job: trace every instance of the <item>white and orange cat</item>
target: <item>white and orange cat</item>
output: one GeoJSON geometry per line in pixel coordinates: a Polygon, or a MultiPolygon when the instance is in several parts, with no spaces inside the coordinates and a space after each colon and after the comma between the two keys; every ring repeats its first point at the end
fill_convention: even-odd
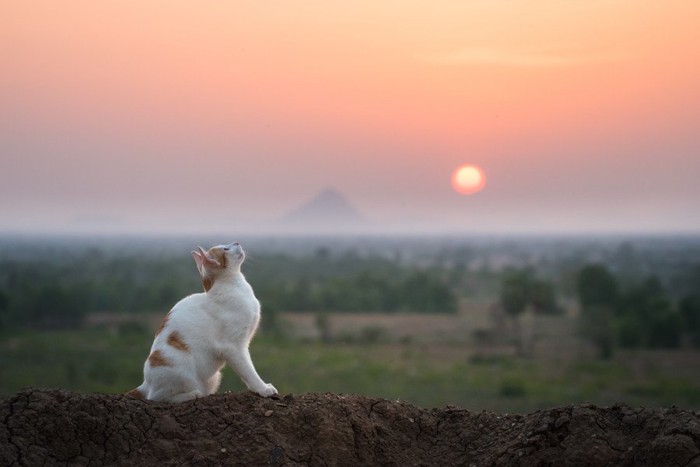
{"type": "Polygon", "coordinates": [[[278,393],[274,386],[263,381],[254,368],[248,348],[260,321],[260,305],[251,287],[241,272],[241,267],[246,255],[238,243],[212,247],[206,252],[200,247],[192,253],[201,277],[205,292],[191,295],[178,302],[162,321],[144,366],[144,382],[126,395],[157,401],[180,402],[212,394],[218,390],[221,379],[221,370],[226,363],[230,365],[250,390],[265,398],[278,393]]]}

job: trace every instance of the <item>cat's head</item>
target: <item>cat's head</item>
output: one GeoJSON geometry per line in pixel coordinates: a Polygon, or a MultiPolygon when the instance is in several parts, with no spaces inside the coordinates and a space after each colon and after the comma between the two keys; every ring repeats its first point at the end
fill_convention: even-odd
{"type": "Polygon", "coordinates": [[[220,245],[212,247],[206,251],[201,247],[198,247],[198,251],[192,251],[191,253],[196,263],[205,291],[209,291],[213,285],[216,279],[228,272],[232,272],[239,271],[242,264],[245,258],[245,254],[239,243],[235,242],[227,245],[220,245]]]}

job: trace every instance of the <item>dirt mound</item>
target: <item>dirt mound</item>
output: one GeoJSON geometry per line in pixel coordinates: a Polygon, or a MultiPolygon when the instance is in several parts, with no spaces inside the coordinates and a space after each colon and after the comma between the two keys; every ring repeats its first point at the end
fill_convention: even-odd
{"type": "Polygon", "coordinates": [[[700,413],[676,409],[635,409],[624,406],[601,408],[590,405],[569,406],[521,415],[502,415],[486,412],[477,413],[457,408],[421,409],[406,403],[348,395],[324,394],[289,395],[274,399],[263,399],[251,393],[217,395],[177,405],[147,402],[118,395],[86,395],[57,390],[27,390],[0,401],[0,465],[265,465],[437,465],[557,465],[700,465],[700,413]]]}

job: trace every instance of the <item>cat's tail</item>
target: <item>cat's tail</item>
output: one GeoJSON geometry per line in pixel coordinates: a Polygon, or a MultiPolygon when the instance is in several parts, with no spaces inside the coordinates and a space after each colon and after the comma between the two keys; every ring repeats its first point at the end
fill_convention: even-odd
{"type": "Polygon", "coordinates": [[[123,394],[125,395],[125,396],[143,400],[147,399],[146,398],[147,393],[145,389],[145,383],[138,387],[131,390],[123,394]]]}

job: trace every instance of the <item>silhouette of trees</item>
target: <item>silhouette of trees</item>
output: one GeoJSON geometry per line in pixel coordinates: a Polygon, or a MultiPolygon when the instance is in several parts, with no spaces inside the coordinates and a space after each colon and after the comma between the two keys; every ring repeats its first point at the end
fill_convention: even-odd
{"type": "Polygon", "coordinates": [[[624,290],[620,289],[617,278],[602,265],[588,265],[581,269],[578,278],[578,296],[581,307],[580,328],[582,335],[592,341],[599,350],[601,357],[609,358],[616,343],[623,347],[660,348],[675,348],[680,347],[684,330],[692,335],[695,321],[700,314],[700,304],[691,296],[679,302],[679,306],[676,310],[666,290],[658,278],[652,276],[641,282],[630,286],[624,290]]]}
{"type": "MultiPolygon", "coordinates": [[[[201,283],[190,258],[130,257],[111,257],[91,250],[78,257],[52,262],[28,261],[18,262],[0,261],[0,327],[78,327],[87,313],[105,311],[134,313],[167,311],[182,297],[201,290],[201,283]]],[[[363,258],[351,255],[335,258],[322,250],[310,257],[296,258],[280,255],[257,261],[249,277],[264,307],[276,311],[309,311],[349,312],[366,311],[440,313],[454,313],[458,309],[454,286],[449,287],[449,277],[436,271],[401,265],[379,258],[363,258]]]]}
{"type": "Polygon", "coordinates": [[[617,301],[618,295],[618,286],[617,279],[609,272],[605,266],[599,264],[587,265],[579,272],[577,284],[577,291],[580,303],[583,307],[598,306],[602,305],[613,307],[617,301]]]}
{"type": "Polygon", "coordinates": [[[579,273],[577,283],[577,292],[581,306],[579,329],[581,334],[595,345],[601,358],[606,359],[611,358],[613,354],[615,335],[613,320],[615,312],[615,307],[618,300],[618,288],[617,279],[602,265],[597,264],[585,266],[579,273]]]}
{"type": "Polygon", "coordinates": [[[557,303],[554,286],[550,282],[534,279],[530,283],[530,303],[535,311],[536,313],[553,315],[554,314],[561,314],[562,310],[557,303]]]}
{"type": "MultiPolygon", "coordinates": [[[[374,273],[365,271],[349,277],[334,277],[312,283],[305,279],[301,279],[287,288],[287,293],[283,292],[276,299],[285,304],[286,309],[290,311],[316,311],[321,310],[350,312],[365,311],[447,313],[455,313],[457,308],[457,301],[453,291],[439,280],[423,272],[415,272],[396,277],[387,277],[374,273]]],[[[266,295],[260,292],[261,301],[266,295]]]]}
{"type": "Polygon", "coordinates": [[[686,335],[691,343],[696,347],[700,348],[700,295],[696,294],[692,294],[684,297],[679,304],[679,311],[681,315],[686,335]]]}
{"type": "Polygon", "coordinates": [[[521,329],[520,316],[530,306],[535,313],[546,314],[554,314],[562,311],[557,305],[553,286],[549,283],[535,278],[529,270],[510,270],[504,276],[501,283],[499,298],[500,305],[512,322],[513,328],[513,340],[518,356],[526,353],[521,329]]]}
{"type": "Polygon", "coordinates": [[[508,272],[502,282],[500,294],[500,302],[504,310],[510,317],[514,318],[520,315],[526,308],[530,300],[530,280],[531,282],[530,273],[520,270],[508,272]]]}
{"type": "MultiPolygon", "coordinates": [[[[513,324],[516,349],[524,354],[520,319],[528,309],[537,315],[558,313],[557,292],[552,282],[538,278],[531,270],[470,270],[458,261],[453,269],[446,256],[444,265],[407,264],[381,256],[362,256],[356,253],[336,254],[320,248],[315,254],[300,256],[270,254],[244,264],[244,270],[264,308],[272,313],[285,311],[318,312],[353,312],[368,311],[389,312],[456,313],[458,294],[465,296],[476,283],[492,296],[497,294],[500,307],[513,324]]],[[[191,258],[150,255],[112,255],[96,250],[87,250],[45,261],[41,259],[0,260],[0,327],[78,327],[87,313],[94,312],[165,312],[184,296],[202,289],[191,258]]],[[[580,269],[577,263],[569,268],[569,290],[575,289],[581,305],[580,330],[599,350],[601,356],[609,356],[615,347],[673,348],[686,344],[700,346],[700,296],[697,292],[700,266],[688,265],[676,275],[661,275],[665,282],[653,277],[641,281],[615,275],[603,265],[587,265],[580,269]]],[[[274,318],[270,317],[265,325],[274,326],[274,318]]]]}
{"type": "Polygon", "coordinates": [[[650,277],[641,283],[632,287],[622,294],[618,308],[618,317],[620,321],[619,343],[625,347],[675,348],[680,346],[682,326],[682,317],[672,306],[671,302],[664,288],[658,279],[654,277],[650,277]]]}

